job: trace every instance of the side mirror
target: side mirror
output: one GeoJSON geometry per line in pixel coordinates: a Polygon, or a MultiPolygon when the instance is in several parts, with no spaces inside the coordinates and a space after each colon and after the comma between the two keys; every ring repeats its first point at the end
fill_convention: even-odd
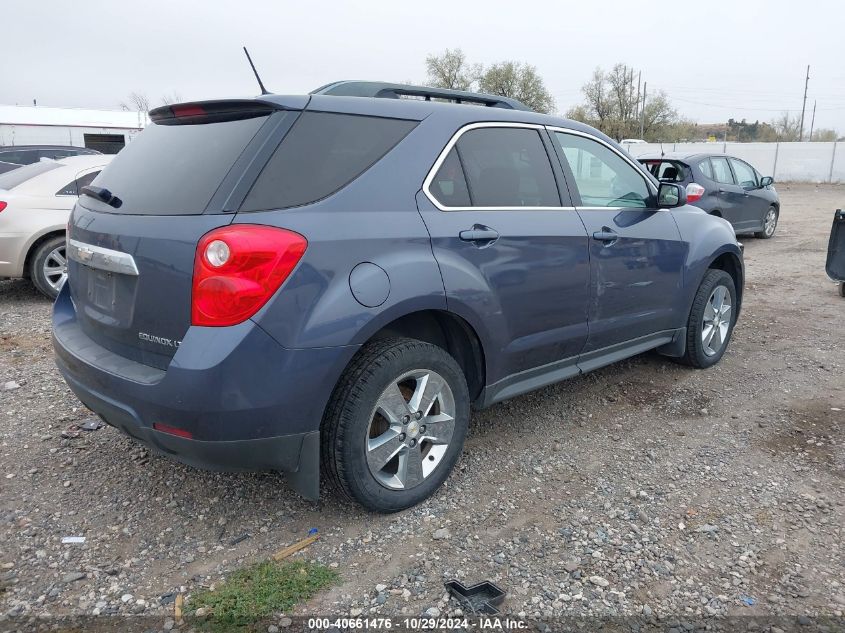
{"type": "Polygon", "coordinates": [[[773,177],[767,176],[761,178],[760,183],[760,187],[764,187],[772,185],[774,181],[773,177]]]}
{"type": "Polygon", "coordinates": [[[685,187],[677,184],[662,182],[658,190],[658,208],[674,208],[682,206],[687,203],[687,195],[685,187]]]}

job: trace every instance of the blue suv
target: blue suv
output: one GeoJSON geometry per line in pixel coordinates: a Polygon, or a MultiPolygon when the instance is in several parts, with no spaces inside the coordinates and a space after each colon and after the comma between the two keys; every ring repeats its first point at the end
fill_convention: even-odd
{"type": "Polygon", "coordinates": [[[54,306],[53,339],[58,367],[78,398],[110,424],[161,453],[202,468],[283,471],[294,488],[309,499],[319,496],[320,471],[338,490],[374,511],[393,512],[423,501],[443,483],[460,456],[471,411],[652,349],[700,369],[716,364],[725,352],[740,308],[743,285],[743,253],[728,222],[686,204],[686,191],[678,184],[660,183],[605,135],[583,124],[530,111],[518,102],[487,95],[367,82],[338,82],[311,94],[169,105],[151,112],[152,123],[83,191],[68,226],[68,280],[54,306]]]}

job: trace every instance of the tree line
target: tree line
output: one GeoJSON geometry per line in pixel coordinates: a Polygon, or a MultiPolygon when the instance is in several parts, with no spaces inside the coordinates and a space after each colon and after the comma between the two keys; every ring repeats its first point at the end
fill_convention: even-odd
{"type": "MultiPolygon", "coordinates": [[[[750,142],[798,141],[800,132],[800,119],[787,112],[769,122],[730,119],[725,123],[701,124],[684,117],[674,108],[668,95],[662,89],[648,93],[646,84],[634,83],[635,71],[619,62],[609,70],[596,68],[590,80],[582,86],[582,102],[568,109],[563,116],[592,125],[614,139],[637,138],[653,142],[673,142],[719,140],[750,142]]],[[[555,101],[535,67],[529,64],[512,61],[497,62],[487,67],[469,62],[462,49],[449,49],[438,55],[431,55],[426,58],[427,86],[483,92],[518,99],[535,111],[546,113],[555,113],[555,101]]],[[[837,131],[829,129],[819,129],[804,137],[814,141],[837,141],[837,131]]]]}

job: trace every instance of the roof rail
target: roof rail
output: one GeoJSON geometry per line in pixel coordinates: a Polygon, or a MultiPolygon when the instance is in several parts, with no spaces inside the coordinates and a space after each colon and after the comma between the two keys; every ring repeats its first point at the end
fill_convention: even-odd
{"type": "Polygon", "coordinates": [[[515,99],[489,94],[412,85],[380,82],[348,80],[330,83],[314,90],[311,94],[384,98],[398,99],[404,96],[422,97],[427,101],[434,99],[445,100],[457,103],[470,103],[483,105],[489,107],[495,107],[527,111],[532,110],[521,102],[515,99]]]}

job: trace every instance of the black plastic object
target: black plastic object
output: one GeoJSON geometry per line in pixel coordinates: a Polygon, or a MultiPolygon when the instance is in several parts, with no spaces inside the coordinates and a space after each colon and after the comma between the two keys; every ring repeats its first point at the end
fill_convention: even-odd
{"type": "Polygon", "coordinates": [[[477,614],[487,614],[494,615],[499,613],[498,607],[504,600],[507,593],[491,582],[486,581],[467,587],[457,580],[451,580],[443,583],[447,590],[452,595],[467,609],[477,614]]]}
{"type": "Polygon", "coordinates": [[[845,211],[838,209],[835,213],[833,223],[831,229],[826,264],[826,273],[833,281],[845,282],[845,211]]]}

